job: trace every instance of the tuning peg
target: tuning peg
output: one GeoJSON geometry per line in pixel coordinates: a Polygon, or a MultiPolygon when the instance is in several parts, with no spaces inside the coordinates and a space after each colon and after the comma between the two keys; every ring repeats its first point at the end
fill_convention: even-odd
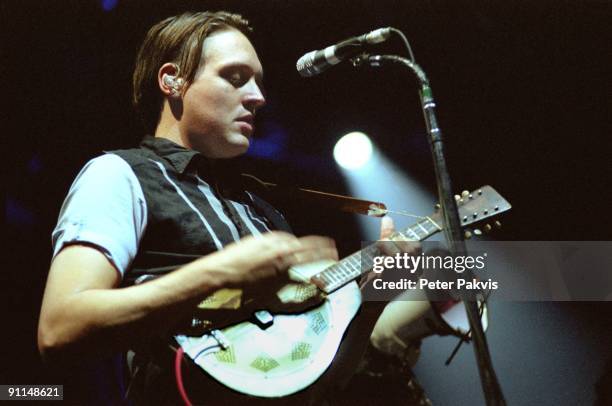
{"type": "Polygon", "coordinates": [[[470,239],[472,236],[472,232],[468,230],[466,230],[464,234],[465,238],[466,239],[470,239]]]}
{"type": "Polygon", "coordinates": [[[463,192],[462,190],[461,196],[464,197],[465,197],[469,196],[470,192],[466,190],[464,190],[463,192]]]}
{"type": "Polygon", "coordinates": [[[434,207],[435,210],[439,210],[441,209],[441,205],[438,203],[436,203],[434,207]]]}
{"type": "Polygon", "coordinates": [[[492,226],[491,225],[487,223],[488,224],[485,224],[483,228],[485,232],[486,233],[490,232],[492,230],[492,226]]]}
{"type": "Polygon", "coordinates": [[[481,230],[479,229],[474,229],[473,231],[475,235],[479,236],[483,234],[481,230]]]}
{"type": "Polygon", "coordinates": [[[502,227],[502,225],[500,221],[495,221],[494,224],[495,227],[498,228],[498,229],[502,227]]]}

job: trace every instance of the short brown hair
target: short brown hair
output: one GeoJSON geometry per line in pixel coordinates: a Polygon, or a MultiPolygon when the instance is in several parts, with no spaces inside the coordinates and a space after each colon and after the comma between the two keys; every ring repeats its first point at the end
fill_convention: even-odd
{"type": "Polygon", "coordinates": [[[249,36],[252,30],[248,22],[240,15],[222,11],[216,12],[189,12],[163,20],[155,25],[149,30],[137,55],[133,77],[133,89],[132,102],[143,123],[147,133],[153,133],[160,119],[163,98],[158,88],[157,77],[159,69],[164,63],[171,62],[178,66],[180,76],[185,82],[187,87],[192,82],[198,69],[202,55],[203,41],[213,32],[229,28],[234,28],[249,36]]]}

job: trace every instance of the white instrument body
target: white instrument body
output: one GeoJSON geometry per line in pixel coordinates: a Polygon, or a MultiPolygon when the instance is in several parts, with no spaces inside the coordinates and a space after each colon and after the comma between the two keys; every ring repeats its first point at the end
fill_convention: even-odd
{"type": "MultiPolygon", "coordinates": [[[[272,325],[266,328],[247,321],[220,330],[215,330],[198,337],[183,335],[174,336],[176,340],[190,358],[212,377],[224,385],[238,392],[254,396],[269,398],[291,395],[311,385],[328,369],[339,349],[343,336],[361,305],[361,292],[354,280],[372,268],[372,257],[380,254],[374,244],[339,261],[322,261],[291,268],[290,275],[294,280],[312,283],[329,294],[323,304],[303,313],[290,315],[284,314],[274,316],[272,325]]],[[[464,227],[508,210],[512,206],[489,185],[470,193],[466,191],[457,203],[464,227]]],[[[394,233],[390,239],[421,241],[442,230],[443,219],[439,210],[402,232],[394,233]]],[[[284,297],[298,297],[300,293],[288,287],[277,293],[282,302],[284,297]]]]}
{"type": "MultiPolygon", "coordinates": [[[[361,304],[361,294],[356,282],[351,282],[329,295],[323,304],[304,313],[292,315],[275,315],[273,324],[265,330],[250,322],[243,322],[222,330],[222,334],[229,343],[229,349],[223,350],[212,335],[206,334],[200,337],[176,336],[177,341],[192,360],[211,376],[226,386],[238,392],[261,397],[280,397],[295,393],[307,387],[317,380],[331,364],[338,350],[344,333],[355,316],[361,304]]],[[[325,261],[310,264],[290,269],[292,274],[306,281],[311,277],[334,263],[325,261]]]]}

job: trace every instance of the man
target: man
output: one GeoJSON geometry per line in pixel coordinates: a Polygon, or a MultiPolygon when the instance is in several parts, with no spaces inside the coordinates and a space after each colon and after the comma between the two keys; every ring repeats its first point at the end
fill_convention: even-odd
{"type": "MultiPolygon", "coordinates": [[[[219,289],[234,288],[271,293],[270,286],[277,286],[286,280],[288,267],[317,260],[337,260],[338,256],[333,240],[318,236],[296,237],[290,233],[281,215],[257,196],[236,185],[231,175],[218,169],[217,161],[245,154],[254,130],[254,116],[265,103],[262,86],[263,70],[256,52],[248,38],[250,27],[242,17],[224,12],[184,14],[164,20],[150,29],[137,57],[134,75],[134,103],[152,137],[146,137],[140,148],[109,153],[90,161],[75,180],[65,201],[53,237],[54,253],[41,310],[38,339],[41,355],[51,362],[103,356],[132,349],[140,350],[131,370],[135,375],[140,367],[140,381],[132,386],[136,402],[174,403],[179,400],[176,388],[170,387],[169,372],[154,373],[152,368],[172,369],[154,360],[153,348],[160,338],[171,337],[189,321],[196,305],[219,289]]],[[[383,238],[392,232],[392,225],[385,223],[383,238]]]]}

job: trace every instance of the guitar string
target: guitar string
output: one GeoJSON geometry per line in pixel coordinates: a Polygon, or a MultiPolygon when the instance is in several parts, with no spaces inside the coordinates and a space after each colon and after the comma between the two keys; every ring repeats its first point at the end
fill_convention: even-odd
{"type": "Polygon", "coordinates": [[[406,211],[401,210],[385,209],[380,209],[379,208],[380,212],[384,212],[385,214],[390,213],[416,218],[421,219],[425,219],[428,217],[426,216],[422,216],[413,214],[406,211]]]}
{"type": "Polygon", "coordinates": [[[442,227],[438,224],[429,216],[424,216],[413,214],[403,210],[384,209],[380,209],[380,211],[385,213],[385,214],[389,213],[396,214],[408,217],[416,218],[422,220],[428,220],[433,224],[441,231],[442,227]]]}

